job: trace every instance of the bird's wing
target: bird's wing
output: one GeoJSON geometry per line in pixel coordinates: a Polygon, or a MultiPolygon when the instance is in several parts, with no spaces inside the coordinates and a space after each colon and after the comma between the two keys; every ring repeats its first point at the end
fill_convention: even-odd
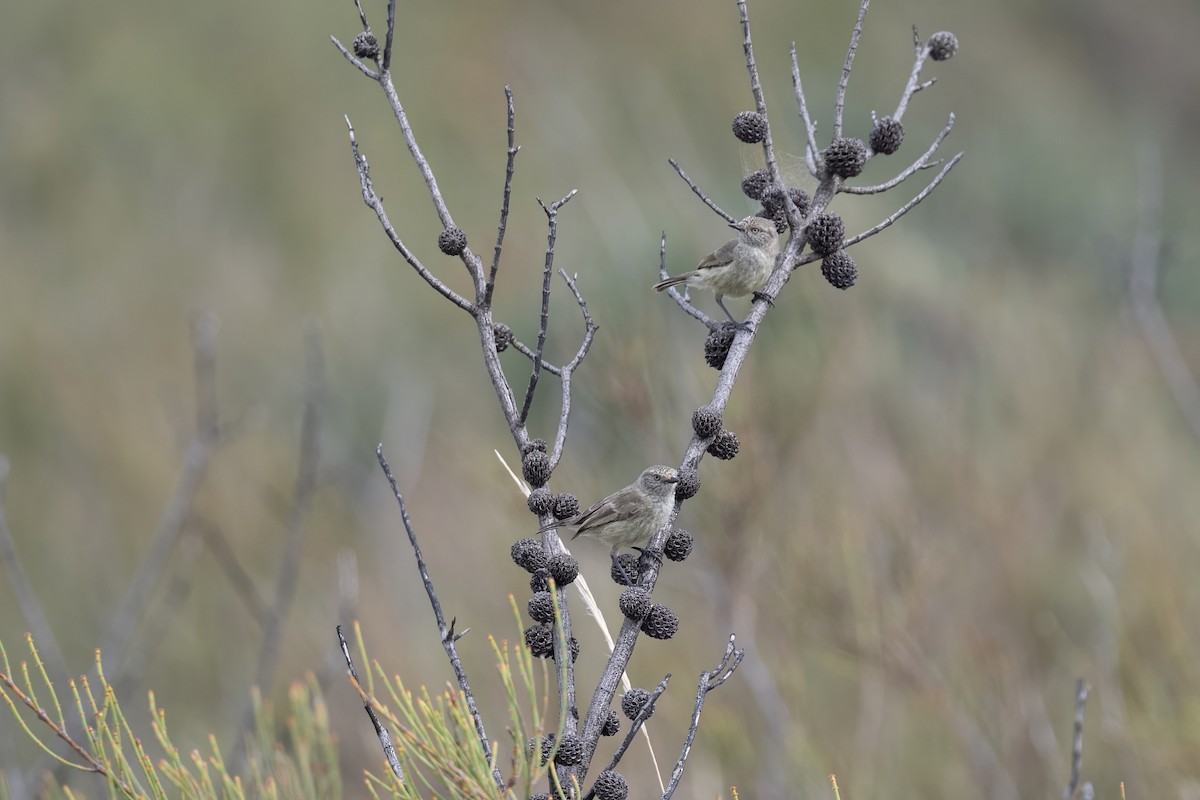
{"type": "Polygon", "coordinates": [[[701,270],[727,266],[733,261],[734,251],[737,241],[736,239],[728,242],[718,249],[707,256],[697,265],[696,270],[701,270]]]}
{"type": "Polygon", "coordinates": [[[598,502],[587,509],[572,517],[549,524],[539,529],[540,533],[556,528],[578,528],[577,533],[601,527],[621,518],[617,510],[617,506],[614,501],[618,495],[611,495],[598,502]]]}

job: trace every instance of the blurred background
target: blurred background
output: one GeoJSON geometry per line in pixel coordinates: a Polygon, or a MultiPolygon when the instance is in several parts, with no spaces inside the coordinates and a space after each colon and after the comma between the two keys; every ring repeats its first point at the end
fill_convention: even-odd
{"type": "MultiPolygon", "coordinates": [[[[1169,330],[1190,373],[1200,373],[1200,174],[1193,135],[1200,121],[1200,7],[1190,0],[1019,2],[905,0],[872,7],[847,97],[846,134],[867,137],[871,110],[892,111],[912,65],[912,25],[958,35],[959,55],[926,68],[939,81],[910,105],[902,151],[872,163],[860,182],[884,180],[919,154],[955,112],[944,154],[968,153],[943,186],[898,225],[852,250],[862,275],[849,292],[833,290],[813,265],[794,274],[758,335],[725,419],[743,443],[736,461],[703,463],[704,488],[679,519],[698,541],[693,558],[665,571],[657,597],[684,613],[676,639],[640,642],[629,673],[637,686],[676,676],[651,725],[660,761],[674,763],[692,706],[696,674],[715,665],[730,631],[749,649],[745,664],[709,701],[680,797],[826,796],[834,772],[845,797],[1054,796],[1067,782],[1076,677],[1090,682],[1082,776],[1109,796],[1200,798],[1200,441],[1147,336],[1169,330]],[[1144,205],[1161,204],[1157,305],[1132,313],[1129,260],[1144,205]]],[[[533,531],[526,505],[492,451],[519,462],[480,363],[476,329],[401,262],[361,199],[342,114],[350,115],[394,224],[411,248],[446,282],[466,293],[462,264],[437,252],[438,221],[379,89],[341,59],[327,36],[349,43],[359,28],[353,3],[9,4],[0,29],[0,445],[9,467],[3,508],[18,554],[71,674],[89,669],[180,482],[198,410],[192,342],[197,325],[214,335],[216,404],[231,433],[212,450],[163,573],[124,652],[104,655],[136,677],[124,695],[131,720],[146,718],[146,690],[155,689],[180,747],[204,747],[207,732],[231,748],[259,667],[264,605],[275,596],[300,454],[308,330],[318,335],[325,361],[316,486],[303,526],[298,576],[268,694],[313,671],[325,676],[349,797],[362,791],[361,768],[381,765],[378,742],[336,663],[334,624],[360,617],[373,653],[410,685],[439,689],[451,678],[400,521],[372,451],[382,441],[397,473],[448,615],[474,631],[459,644],[495,738],[508,746],[488,635],[518,637],[505,596],[525,602],[527,577],[507,560],[511,541],[533,531]],[[339,562],[357,562],[357,592],[339,587],[339,562]]],[[[535,201],[580,192],[559,216],[558,265],[575,274],[601,331],[576,380],[569,446],[550,486],[589,502],[629,482],[645,464],[677,462],[717,376],[702,360],[704,329],[650,289],[664,230],[670,271],[687,269],[730,234],[667,166],[673,156],[725,210],[752,213],[738,186],[762,153],[730,135],[731,118],[752,106],[733,1],[402,3],[394,66],[397,88],[453,213],[478,253],[490,256],[504,174],[504,83],[516,94],[518,165],[495,313],[527,343],[535,339],[546,222],[535,201]]],[[[826,137],[855,3],[751,0],[750,14],[777,147],[791,180],[809,188],[787,54],[795,39],[810,107],[826,137]]],[[[920,176],[885,196],[837,198],[833,207],[857,233],[891,213],[924,185],[920,176]]],[[[583,327],[563,285],[556,280],[548,356],[559,363],[575,351],[583,327]]],[[[18,653],[27,629],[9,569],[0,578],[0,638],[18,653]]],[[[616,625],[605,547],[585,540],[573,549],[616,625]]],[[[590,696],[604,644],[578,615],[580,694],[590,696]]],[[[0,723],[0,767],[18,771],[38,758],[15,724],[0,723]]],[[[557,418],[558,384],[544,380],[531,429],[548,437],[557,418]]],[[[643,747],[624,762],[634,786],[657,787],[643,747]]],[[[504,361],[514,384],[523,388],[528,363],[510,350],[504,361]]],[[[382,31],[384,4],[371,0],[366,10],[382,31]]]]}

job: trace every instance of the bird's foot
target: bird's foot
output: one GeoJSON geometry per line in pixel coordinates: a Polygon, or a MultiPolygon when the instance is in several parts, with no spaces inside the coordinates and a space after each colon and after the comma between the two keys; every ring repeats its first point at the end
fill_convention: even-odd
{"type": "Polygon", "coordinates": [[[661,569],[663,561],[663,552],[659,549],[634,547],[633,549],[639,552],[640,556],[639,561],[639,572],[645,572],[647,567],[650,566],[656,571],[661,569]]]}
{"type": "Polygon", "coordinates": [[[766,302],[772,309],[774,305],[774,297],[762,291],[755,291],[752,296],[756,301],[760,300],[766,302]]]}

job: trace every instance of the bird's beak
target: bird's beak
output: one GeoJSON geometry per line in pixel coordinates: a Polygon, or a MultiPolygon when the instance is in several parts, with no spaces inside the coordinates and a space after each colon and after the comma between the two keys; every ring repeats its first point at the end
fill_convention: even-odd
{"type": "Polygon", "coordinates": [[[730,227],[738,231],[744,231],[744,226],[742,222],[735,222],[733,223],[729,223],[729,227],[730,227]]]}
{"type": "Polygon", "coordinates": [[[678,483],[680,479],[678,476],[670,478],[664,479],[664,482],[669,483],[678,483]]]}

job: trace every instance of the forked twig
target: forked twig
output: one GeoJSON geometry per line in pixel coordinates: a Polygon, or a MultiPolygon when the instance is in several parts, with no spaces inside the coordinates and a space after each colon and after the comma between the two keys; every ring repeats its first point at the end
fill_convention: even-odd
{"type": "Polygon", "coordinates": [[[701,713],[707,694],[723,684],[739,666],[745,654],[744,649],[735,647],[735,636],[731,634],[722,658],[717,667],[710,671],[701,673],[692,716],[687,735],[680,755],[662,798],[668,800],[673,795],[682,777],[686,761],[698,730],[701,713]]]}
{"type": "MultiPolygon", "coordinates": [[[[377,459],[398,504],[404,528],[415,556],[416,564],[433,611],[442,645],[446,653],[460,689],[464,695],[467,707],[474,723],[483,754],[488,763],[494,763],[490,743],[470,685],[455,644],[462,634],[455,635],[453,620],[448,627],[419,544],[403,497],[380,444],[376,451],[377,459]]],[[[497,787],[503,792],[506,784],[497,765],[492,770],[497,787]]]]}

